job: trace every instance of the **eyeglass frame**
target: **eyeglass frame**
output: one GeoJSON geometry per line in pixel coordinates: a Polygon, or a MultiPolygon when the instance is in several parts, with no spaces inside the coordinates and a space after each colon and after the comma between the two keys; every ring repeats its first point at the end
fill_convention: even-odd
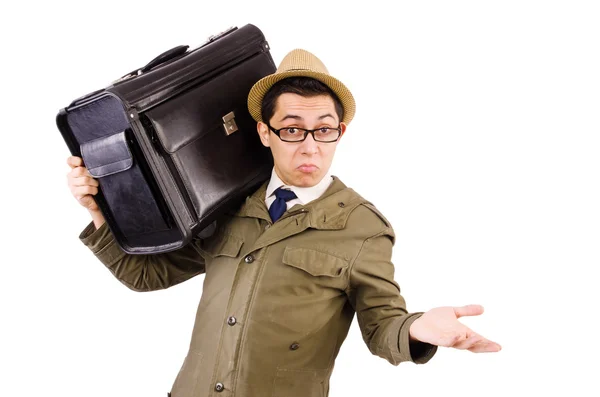
{"type": "Polygon", "coordinates": [[[292,143],[299,143],[305,141],[308,135],[311,134],[315,142],[326,143],[330,143],[337,142],[341,136],[342,132],[339,123],[337,128],[331,127],[321,127],[314,129],[307,129],[299,127],[283,127],[279,129],[274,129],[269,123],[265,123],[270,130],[283,142],[292,143]],[[314,133],[321,128],[326,128],[336,130],[338,131],[338,136],[335,140],[329,141],[323,141],[315,139],[314,133]],[[300,130],[304,132],[303,139],[295,141],[286,140],[282,139],[280,135],[280,131],[284,129],[289,129],[294,128],[300,130]]]}

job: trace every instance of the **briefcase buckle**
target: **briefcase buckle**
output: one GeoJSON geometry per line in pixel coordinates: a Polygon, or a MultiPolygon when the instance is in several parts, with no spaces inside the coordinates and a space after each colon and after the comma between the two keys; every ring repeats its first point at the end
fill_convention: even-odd
{"type": "Polygon", "coordinates": [[[236,124],[235,120],[235,116],[234,111],[230,112],[222,118],[224,122],[223,124],[226,134],[229,135],[238,130],[237,124],[236,124]]]}

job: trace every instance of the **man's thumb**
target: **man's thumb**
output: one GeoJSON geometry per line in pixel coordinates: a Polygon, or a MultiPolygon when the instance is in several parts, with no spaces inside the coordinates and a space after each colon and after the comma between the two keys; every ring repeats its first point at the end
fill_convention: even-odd
{"type": "Polygon", "coordinates": [[[470,304],[472,305],[468,305],[460,307],[454,307],[454,311],[458,319],[459,318],[465,316],[473,316],[483,314],[484,310],[483,306],[475,304],[470,304]]]}

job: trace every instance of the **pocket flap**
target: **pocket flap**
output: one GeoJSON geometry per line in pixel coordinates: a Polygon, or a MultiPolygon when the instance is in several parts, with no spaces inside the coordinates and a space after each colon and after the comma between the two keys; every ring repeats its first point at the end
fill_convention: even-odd
{"type": "Polygon", "coordinates": [[[206,240],[206,245],[200,248],[208,253],[212,257],[223,256],[232,257],[236,257],[240,252],[241,248],[243,244],[243,240],[231,235],[222,234],[217,238],[206,240]]]}
{"type": "Polygon", "coordinates": [[[349,265],[349,261],[341,257],[313,249],[293,247],[287,247],[284,252],[283,261],[286,264],[303,270],[314,276],[326,276],[335,277],[340,276],[349,265]]]}
{"type": "Polygon", "coordinates": [[[133,158],[127,142],[125,131],[83,143],[80,147],[83,162],[90,173],[94,178],[102,177],[130,169],[133,163],[133,158]]]}

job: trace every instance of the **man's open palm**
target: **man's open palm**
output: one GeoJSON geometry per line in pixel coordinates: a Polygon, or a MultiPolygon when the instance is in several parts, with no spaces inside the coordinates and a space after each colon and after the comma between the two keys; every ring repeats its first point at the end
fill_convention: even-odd
{"type": "Polygon", "coordinates": [[[468,305],[460,307],[442,307],[434,308],[426,312],[411,324],[410,331],[411,338],[434,345],[468,350],[475,353],[486,352],[496,352],[502,350],[500,345],[487,339],[473,331],[457,320],[463,316],[473,316],[482,314],[484,309],[479,305],[468,305]]]}

